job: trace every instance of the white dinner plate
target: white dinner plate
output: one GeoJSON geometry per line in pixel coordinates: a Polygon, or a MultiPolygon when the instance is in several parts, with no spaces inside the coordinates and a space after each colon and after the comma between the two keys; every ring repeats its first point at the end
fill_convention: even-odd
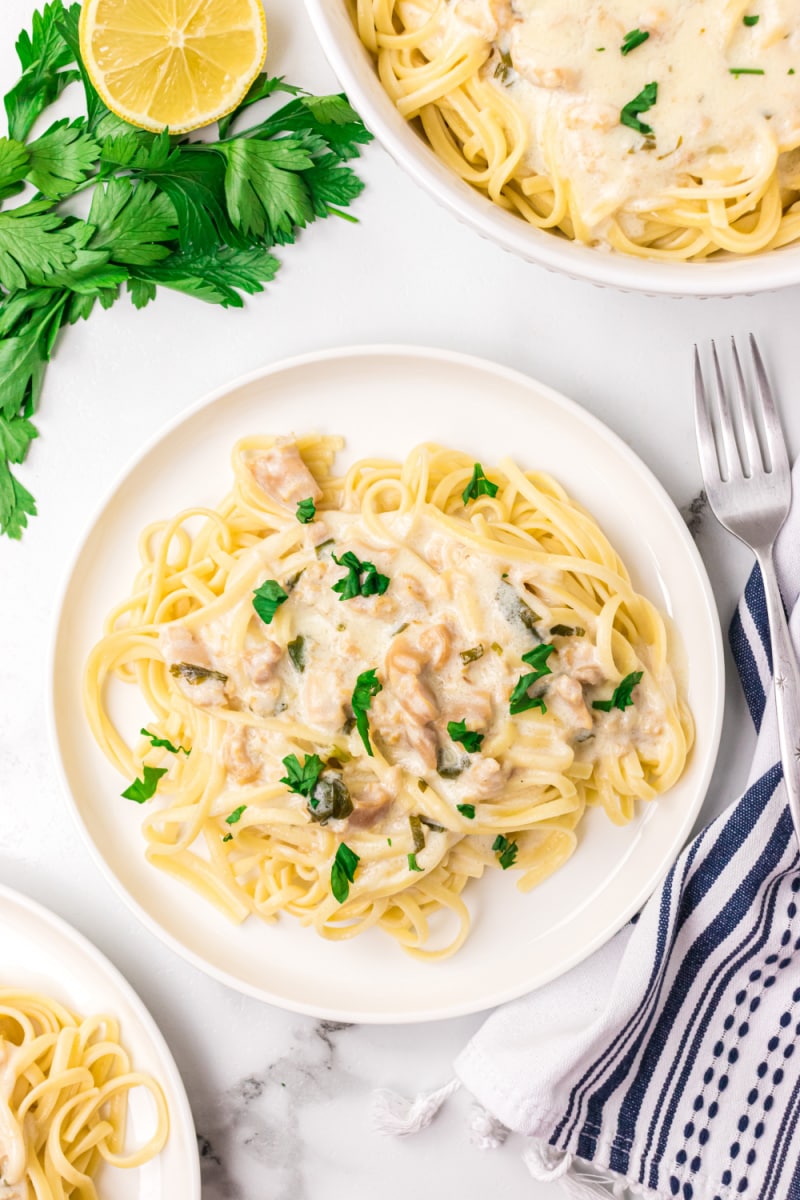
{"type": "MultiPolygon", "coordinates": [[[[153,1075],[164,1091],[170,1118],[170,1135],[160,1155],[136,1169],[124,1170],[103,1166],[96,1177],[99,1195],[117,1200],[200,1200],[200,1170],[194,1125],[186,1093],[171,1052],[145,1006],[117,969],[85,938],[53,913],[13,890],[0,886],[0,986],[29,988],[54,998],[72,1011],[83,1015],[105,1013],[119,1020],[121,1042],[130,1054],[133,1069],[153,1075]]],[[[152,1099],[140,1088],[129,1093],[128,1134],[131,1146],[145,1143],[154,1130],[155,1111],[152,1099]]]]}
{"type": "MultiPolygon", "coordinates": [[[[718,745],[723,709],[723,662],[718,617],[703,564],[676,508],[657,481],[623,442],[579,406],[516,371],[446,351],[388,346],[328,351],[277,364],[215,392],[162,431],[129,466],[96,517],[75,559],[61,599],[52,652],[52,719],[64,782],[81,829],[101,870],[146,925],[180,954],[234,988],[294,1010],[348,1021],[405,1022],[447,1017],[487,1008],[554,979],[603,943],[637,911],[674,860],[692,827],[708,785],[718,745]],[[339,466],[365,455],[403,456],[418,442],[429,439],[463,449],[488,464],[511,452],[524,467],[546,469],[594,514],[632,572],[634,584],[668,614],[682,644],[675,651],[688,676],[688,697],[697,725],[696,742],[685,775],[669,794],[641,810],[626,828],[616,828],[597,810],[582,823],[578,850],[564,868],[531,894],[520,894],[511,873],[491,872],[464,892],[474,920],[466,946],[442,963],[416,962],[376,929],[348,942],[329,943],[288,917],[271,926],[253,918],[236,928],[192,892],[146,863],[138,807],[119,798],[123,782],[94,744],[81,708],[81,679],[85,661],[108,611],[130,588],[137,565],[137,535],[147,523],[191,505],[214,504],[230,487],[229,449],[245,433],[340,432],[348,441],[339,466]]],[[[149,714],[136,689],[119,684],[113,697],[115,717],[135,733],[149,714]]]]}

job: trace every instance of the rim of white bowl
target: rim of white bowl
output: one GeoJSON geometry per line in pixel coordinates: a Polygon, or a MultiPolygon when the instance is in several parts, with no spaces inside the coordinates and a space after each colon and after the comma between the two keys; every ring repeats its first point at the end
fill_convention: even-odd
{"type": "Polygon", "coordinates": [[[399,113],[377,77],[369,53],[361,43],[347,11],[347,0],[305,0],[307,12],[324,52],[341,85],[371,131],[397,164],[439,203],[481,235],[527,261],[572,278],[625,291],[682,298],[725,298],[781,289],[800,284],[800,244],[745,257],[690,263],[670,263],[589,247],[528,225],[522,218],[500,208],[452,172],[399,113]]]}

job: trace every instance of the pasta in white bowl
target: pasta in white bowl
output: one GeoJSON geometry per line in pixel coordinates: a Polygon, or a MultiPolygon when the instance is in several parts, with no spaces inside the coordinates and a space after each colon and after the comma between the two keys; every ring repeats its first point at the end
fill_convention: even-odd
{"type": "Polygon", "coordinates": [[[638,8],[624,0],[613,6],[517,0],[305,0],[313,24],[348,95],[388,150],[411,175],[464,221],[524,258],[599,284],[676,295],[725,295],[789,286],[800,278],[797,148],[800,143],[800,67],[793,66],[798,36],[791,4],[776,1],[763,9],[734,0],[638,8]]]}

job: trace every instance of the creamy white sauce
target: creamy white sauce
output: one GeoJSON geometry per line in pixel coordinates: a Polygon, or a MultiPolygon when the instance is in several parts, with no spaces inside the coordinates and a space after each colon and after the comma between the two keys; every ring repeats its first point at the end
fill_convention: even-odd
{"type": "MultiPolygon", "coordinates": [[[[303,531],[304,546],[289,558],[263,564],[263,579],[274,578],[290,592],[268,626],[249,613],[244,648],[231,645],[232,629],[241,626],[241,604],[194,632],[214,667],[228,676],[225,691],[229,706],[265,719],[237,726],[226,737],[223,754],[232,784],[277,783],[285,773],[286,738],[280,724],[298,720],[312,729],[319,756],[344,759],[344,780],[357,808],[348,823],[392,832],[407,825],[406,808],[392,809],[405,772],[453,805],[496,799],[507,787],[536,782],[507,755],[492,756],[492,740],[514,722],[514,737],[540,741],[550,763],[565,771],[575,757],[591,762],[604,753],[620,755],[637,746],[640,728],[632,711],[652,717],[643,740],[663,735],[664,699],[658,687],[645,679],[636,691],[637,709],[618,714],[624,721],[591,709],[592,698],[607,698],[613,688],[599,664],[591,618],[584,618],[581,636],[550,635],[554,606],[564,604],[556,592],[563,576],[551,566],[513,563],[471,548],[426,516],[385,516],[385,539],[366,529],[359,515],[325,511],[303,531]],[[374,667],[383,686],[369,711],[370,735],[390,763],[378,782],[364,766],[364,747],[352,723],[350,703],[358,675],[374,667]],[[531,671],[521,657],[543,640],[555,646],[546,663],[551,672],[533,685],[531,695],[543,695],[547,712],[533,710],[511,717],[508,700],[521,675],[531,671]],[[349,550],[390,579],[385,594],[342,600],[332,587],[347,574],[335,560],[349,550]],[[483,735],[481,750],[469,754],[447,731],[451,720],[483,735]],[[303,670],[294,665],[287,646],[302,636],[303,670]],[[466,663],[461,655],[480,647],[480,656],[466,663]]],[[[304,810],[307,801],[294,794],[286,802],[304,810]]]]}
{"type": "MultiPolygon", "coordinates": [[[[800,141],[800,28],[796,0],[754,0],[745,6],[732,0],[620,0],[610,4],[587,0],[443,0],[431,48],[478,37],[491,45],[493,52],[483,69],[486,79],[517,106],[530,133],[526,164],[535,173],[554,171],[568,182],[585,229],[578,234],[601,242],[608,219],[617,213],[626,232],[636,234],[637,215],[664,205],[670,191],[700,178],[725,184],[741,183],[774,166],[776,153],[791,151],[800,141]],[[657,102],[638,119],[653,130],[648,137],[620,123],[620,112],[651,83],[657,84],[657,102]],[[620,52],[626,34],[635,29],[650,35],[626,56],[620,52]],[[764,75],[732,74],[737,70],[762,70],[764,75]],[[744,16],[758,17],[757,24],[745,25],[744,16]]],[[[401,6],[404,18],[419,26],[411,6],[401,6]]],[[[783,157],[778,171],[798,168],[783,157]]]]}

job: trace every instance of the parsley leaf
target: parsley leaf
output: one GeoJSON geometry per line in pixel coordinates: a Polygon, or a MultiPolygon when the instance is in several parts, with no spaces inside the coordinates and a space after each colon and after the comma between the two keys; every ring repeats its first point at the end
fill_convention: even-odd
{"type": "Polygon", "coordinates": [[[759,15],[745,15],[743,18],[743,24],[748,27],[752,27],[758,24],[760,17],[759,15]]]}
{"type": "Polygon", "coordinates": [[[24,144],[14,139],[2,137],[0,141],[0,201],[19,192],[23,188],[30,158],[28,150],[24,144]]]}
{"type": "Polygon", "coordinates": [[[173,253],[165,260],[146,267],[136,267],[131,270],[134,297],[146,302],[155,295],[155,285],[161,285],[211,303],[217,303],[225,307],[243,307],[243,301],[236,288],[250,295],[263,291],[262,284],[273,279],[279,266],[278,261],[263,248],[257,246],[244,249],[229,247],[216,253],[203,256],[180,252],[173,253]],[[152,288],[152,292],[143,292],[144,287],[152,288]]]}
{"type": "Polygon", "coordinates": [[[423,868],[418,865],[416,857],[416,853],[409,853],[407,856],[409,870],[413,872],[422,872],[423,868]]]}
{"type": "Polygon", "coordinates": [[[170,246],[164,245],[176,236],[176,220],[174,207],[167,196],[157,190],[155,184],[146,180],[133,183],[130,178],[120,177],[98,185],[94,190],[88,221],[96,229],[90,244],[92,249],[107,249],[114,262],[135,265],[147,265],[165,258],[170,254],[170,246]]]}
{"type": "Polygon", "coordinates": [[[141,728],[140,734],[149,739],[154,748],[163,748],[174,754],[181,752],[188,757],[192,751],[184,747],[175,745],[167,739],[161,738],[151,733],[145,728],[141,728]]]}
{"type": "Polygon", "coordinates": [[[23,288],[30,282],[39,282],[53,272],[65,267],[74,260],[76,252],[74,226],[68,226],[64,219],[56,214],[42,211],[38,200],[29,204],[0,214],[0,285],[10,291],[23,288]]]}
{"type": "Polygon", "coordinates": [[[338,848],[331,868],[331,891],[336,900],[341,904],[347,900],[349,893],[349,884],[354,882],[356,869],[361,857],[349,848],[343,841],[338,848]]]}
{"type": "Polygon", "coordinates": [[[547,658],[553,653],[555,649],[554,645],[550,643],[541,643],[521,656],[523,662],[530,666],[538,673],[539,677],[552,673],[550,668],[547,665],[547,658]]]}
{"type": "Polygon", "coordinates": [[[532,672],[523,674],[517,682],[511,694],[510,701],[510,714],[515,715],[537,707],[543,714],[548,710],[542,697],[529,697],[528,692],[530,687],[537,681],[548,674],[552,673],[546,661],[555,648],[551,643],[542,643],[522,655],[522,661],[534,668],[532,672]]]}
{"type": "Polygon", "coordinates": [[[456,807],[461,814],[468,819],[474,819],[476,810],[474,804],[467,803],[463,804],[457,804],[456,807]]]}
{"type": "Polygon", "coordinates": [[[657,103],[658,87],[657,82],[651,82],[645,86],[639,94],[630,101],[621,109],[620,123],[645,136],[653,134],[652,127],[638,120],[640,114],[652,108],[657,103]]]}
{"type": "Polygon", "coordinates": [[[357,678],[351,701],[351,705],[356,721],[356,727],[369,756],[374,757],[369,735],[368,712],[371,706],[372,697],[378,694],[382,689],[382,685],[377,678],[376,669],[371,669],[360,674],[357,678]]]}
{"type": "Polygon", "coordinates": [[[232,825],[238,823],[247,807],[247,804],[242,804],[232,811],[225,819],[225,824],[232,825]]]}
{"type": "Polygon", "coordinates": [[[498,486],[487,478],[480,463],[474,463],[472,476],[462,494],[462,500],[465,506],[469,501],[477,498],[482,495],[493,497],[497,494],[498,486]]]}
{"type": "Polygon", "coordinates": [[[649,32],[641,30],[637,28],[625,33],[621,49],[622,56],[627,56],[630,52],[648,40],[650,36],[649,32]]]}
{"type": "Polygon", "coordinates": [[[304,227],[315,216],[308,190],[298,172],[313,167],[314,163],[305,138],[282,137],[271,141],[262,142],[249,138],[238,138],[221,146],[226,155],[225,189],[228,211],[235,225],[248,235],[265,238],[269,243],[284,244],[294,240],[295,227],[304,227]]]}
{"type": "Polygon", "coordinates": [[[515,715],[536,708],[544,714],[547,710],[543,697],[532,697],[528,696],[528,688],[541,677],[540,673],[534,672],[522,675],[515,686],[510,697],[510,714],[515,715]]]}
{"type": "Polygon", "coordinates": [[[30,165],[27,176],[30,182],[47,197],[58,200],[72,193],[78,185],[85,181],[95,166],[99,153],[98,143],[85,130],[85,122],[82,118],[70,123],[66,118],[56,122],[42,135],[29,145],[30,165]]]}
{"type": "Polygon", "coordinates": [[[155,794],[160,778],[167,773],[168,768],[159,768],[146,765],[143,768],[143,779],[137,779],[121,794],[123,798],[129,799],[140,804],[150,799],[155,794]]]}
{"type": "Polygon", "coordinates": [[[38,117],[46,107],[55,101],[67,85],[81,76],[72,65],[75,58],[64,37],[59,23],[69,11],[77,22],[80,12],[80,4],[74,4],[66,11],[61,0],[52,0],[39,12],[33,12],[32,33],[23,30],[16,44],[16,50],[23,72],[19,82],[6,94],[4,101],[11,137],[24,141],[38,117]]]}
{"type": "Polygon", "coordinates": [[[298,502],[296,514],[297,519],[300,523],[307,524],[313,521],[316,514],[316,507],[313,498],[309,498],[298,502]]]}
{"type": "Polygon", "coordinates": [[[340,594],[340,602],[360,596],[366,597],[377,594],[385,594],[390,582],[389,577],[379,573],[373,563],[361,560],[351,551],[347,551],[339,558],[332,553],[333,561],[347,568],[347,575],[332,586],[332,590],[340,594]]]}
{"type": "Polygon", "coordinates": [[[614,690],[610,699],[597,701],[593,701],[592,708],[608,712],[615,708],[622,710],[633,705],[632,691],[640,682],[643,676],[643,671],[629,673],[614,690]]]}
{"type": "Polygon", "coordinates": [[[271,623],[279,606],[283,604],[288,598],[288,594],[276,580],[267,580],[254,592],[253,607],[257,614],[266,625],[271,623]]]}
{"type": "Polygon", "coordinates": [[[324,764],[317,754],[306,755],[302,765],[295,754],[291,754],[282,760],[287,775],[279,781],[286,785],[290,791],[306,798],[310,798],[322,772],[324,764]]]}
{"type": "Polygon", "coordinates": [[[514,864],[518,851],[518,844],[514,841],[510,841],[502,835],[498,835],[495,840],[492,846],[493,851],[498,854],[499,863],[504,871],[514,864]]]}
{"type": "Polygon", "coordinates": [[[469,753],[478,752],[485,735],[475,732],[467,731],[465,719],[458,722],[449,721],[447,725],[447,732],[454,742],[460,742],[464,748],[469,753]]]}

